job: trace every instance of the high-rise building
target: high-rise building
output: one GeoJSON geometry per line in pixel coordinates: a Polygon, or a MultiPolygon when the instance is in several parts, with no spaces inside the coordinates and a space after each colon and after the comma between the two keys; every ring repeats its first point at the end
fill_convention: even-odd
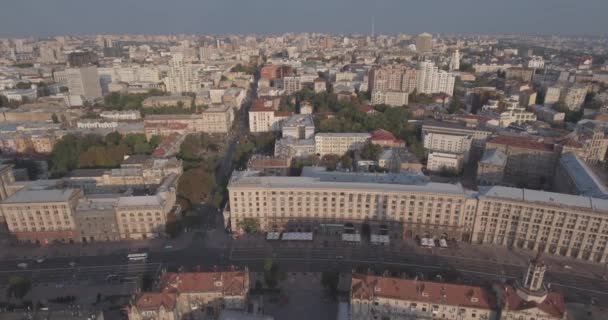
{"type": "Polygon", "coordinates": [[[452,71],[456,71],[460,69],[460,54],[458,49],[456,49],[452,54],[449,64],[449,70],[452,71]]]}
{"type": "Polygon", "coordinates": [[[419,35],[418,35],[416,39],[416,49],[418,53],[422,54],[426,54],[431,52],[432,50],[432,35],[428,33],[423,33],[419,35]]]}
{"type": "Polygon", "coordinates": [[[174,53],[169,65],[169,70],[166,82],[167,90],[172,93],[195,92],[200,88],[200,83],[195,71],[190,64],[185,63],[183,53],[174,53]]]}
{"type": "Polygon", "coordinates": [[[77,68],[70,68],[65,70],[68,89],[71,95],[78,95],[82,96],[86,99],[94,99],[102,97],[102,94],[99,76],[97,67],[93,65],[77,68]]]}
{"type": "Polygon", "coordinates": [[[424,61],[420,63],[417,75],[417,89],[418,93],[430,94],[437,93],[445,93],[452,96],[455,82],[455,78],[453,74],[442,70],[438,70],[434,63],[429,61],[424,61]]]}

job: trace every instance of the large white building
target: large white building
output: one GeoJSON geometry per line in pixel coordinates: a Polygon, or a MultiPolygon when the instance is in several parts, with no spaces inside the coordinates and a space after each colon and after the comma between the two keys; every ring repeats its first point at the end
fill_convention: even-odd
{"type": "Polygon", "coordinates": [[[372,102],[371,100],[372,105],[386,104],[386,105],[394,107],[397,106],[404,106],[408,104],[408,99],[409,95],[407,92],[389,91],[380,91],[374,90],[372,93],[372,102]]]}
{"type": "Polygon", "coordinates": [[[293,114],[290,112],[280,112],[275,110],[272,106],[272,101],[267,101],[260,99],[258,99],[249,110],[249,128],[250,132],[255,133],[278,131],[281,129],[281,123],[293,114]]]}
{"type": "Polygon", "coordinates": [[[445,93],[451,96],[453,95],[455,80],[455,76],[451,73],[439,69],[433,62],[428,61],[424,61],[420,63],[417,75],[417,89],[418,93],[430,94],[437,93],[445,93]]]}
{"type": "Polygon", "coordinates": [[[428,156],[427,165],[427,170],[433,172],[440,172],[443,170],[451,170],[458,174],[461,170],[463,165],[463,154],[455,154],[440,152],[430,152],[428,156]]]}
{"type": "Polygon", "coordinates": [[[371,175],[334,172],[320,175],[310,174],[305,167],[301,177],[266,177],[250,171],[235,172],[228,185],[230,208],[224,212],[227,226],[240,233],[240,223],[245,219],[258,219],[262,230],[280,230],[288,228],[316,229],[328,224],[363,223],[384,224],[391,228],[390,236],[395,237],[431,234],[437,236],[445,233],[449,237],[480,244],[484,243],[507,246],[517,249],[538,250],[551,254],[604,263],[608,257],[608,200],[602,199],[526,189],[502,187],[480,187],[479,192],[469,192],[459,185],[418,181],[393,174],[375,174],[371,175]]]}
{"type": "Polygon", "coordinates": [[[318,156],[322,156],[332,154],[341,156],[342,155],[349,151],[361,149],[364,145],[371,137],[371,135],[367,133],[320,133],[315,135],[315,152],[318,156]]]}
{"type": "Polygon", "coordinates": [[[311,139],[314,137],[314,133],[315,129],[314,122],[312,115],[308,114],[295,114],[285,120],[282,124],[282,137],[285,138],[289,137],[300,140],[305,139],[311,139]]]}
{"type": "Polygon", "coordinates": [[[83,96],[86,99],[94,99],[102,97],[102,93],[98,71],[96,66],[84,66],[86,67],[74,68],[69,68],[65,70],[65,73],[67,84],[70,94],[83,96]]]}
{"type": "Polygon", "coordinates": [[[172,93],[197,92],[200,88],[200,82],[198,78],[197,71],[191,64],[185,62],[182,53],[174,53],[169,65],[169,69],[166,80],[166,90],[172,93]]]}

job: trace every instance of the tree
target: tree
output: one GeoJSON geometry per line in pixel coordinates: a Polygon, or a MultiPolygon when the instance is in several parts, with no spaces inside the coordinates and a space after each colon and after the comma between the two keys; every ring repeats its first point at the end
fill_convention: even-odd
{"type": "Polygon", "coordinates": [[[343,169],[352,169],[353,163],[353,159],[348,155],[343,155],[340,160],[341,165],[343,169]]]}
{"type": "Polygon", "coordinates": [[[106,145],[118,145],[120,144],[122,139],[122,135],[119,132],[115,131],[114,132],[108,133],[105,137],[105,141],[106,145]]]}
{"type": "Polygon", "coordinates": [[[321,279],[321,283],[324,288],[329,296],[331,297],[335,297],[336,296],[338,291],[339,277],[339,272],[337,271],[323,271],[322,274],[321,279]]]}
{"type": "Polygon", "coordinates": [[[363,160],[372,160],[377,161],[382,151],[382,147],[379,145],[367,142],[364,146],[361,151],[360,155],[363,160]]]}
{"type": "Polygon", "coordinates": [[[213,174],[208,172],[201,168],[197,167],[188,170],[181,175],[178,184],[178,194],[183,198],[189,201],[190,204],[196,204],[206,199],[215,186],[215,178],[213,174]]]}
{"type": "Polygon", "coordinates": [[[267,259],[264,264],[264,280],[268,288],[273,289],[277,286],[284,276],[281,271],[278,263],[271,259],[267,259]]]}
{"type": "Polygon", "coordinates": [[[56,124],[60,122],[58,117],[54,112],[51,117],[52,121],[52,122],[56,124]]]}
{"type": "Polygon", "coordinates": [[[26,89],[31,89],[31,83],[29,82],[18,82],[15,87],[17,89],[25,90],[26,89]]]}
{"type": "Polygon", "coordinates": [[[449,106],[448,109],[448,113],[452,114],[460,112],[460,111],[466,107],[464,103],[462,102],[458,96],[453,96],[449,106]]]}
{"type": "Polygon", "coordinates": [[[260,223],[258,219],[254,218],[245,218],[238,222],[238,227],[242,229],[244,232],[249,234],[258,232],[260,228],[260,223]]]}
{"type": "Polygon", "coordinates": [[[13,275],[9,277],[8,282],[7,292],[7,296],[9,299],[14,298],[21,300],[29,291],[31,287],[31,283],[30,280],[20,276],[13,275]]]}
{"type": "Polygon", "coordinates": [[[174,238],[178,236],[181,230],[181,226],[178,219],[174,212],[168,214],[167,219],[165,226],[165,233],[171,237],[172,238],[174,238]]]}

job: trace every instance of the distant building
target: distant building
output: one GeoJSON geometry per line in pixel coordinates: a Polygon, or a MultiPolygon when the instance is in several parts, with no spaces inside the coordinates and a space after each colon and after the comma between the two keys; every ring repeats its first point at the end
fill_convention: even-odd
{"type": "Polygon", "coordinates": [[[486,142],[486,152],[495,149],[502,151],[507,157],[503,179],[503,183],[515,186],[525,186],[529,188],[542,188],[551,185],[553,178],[555,168],[559,154],[559,149],[554,146],[554,144],[527,138],[501,135],[490,139],[486,142]]]}
{"type": "Polygon", "coordinates": [[[326,82],[325,80],[321,78],[318,78],[314,80],[314,89],[315,93],[319,93],[327,91],[326,90],[326,82]]]}
{"type": "Polygon", "coordinates": [[[417,73],[417,86],[416,88],[418,93],[430,94],[437,93],[445,93],[451,96],[453,95],[455,80],[455,76],[451,73],[438,69],[433,62],[428,61],[424,61],[419,64],[419,67],[417,73]]]}
{"type": "Polygon", "coordinates": [[[272,157],[257,155],[253,155],[247,164],[248,170],[260,171],[262,175],[269,176],[288,176],[290,172],[291,163],[290,158],[282,157],[272,157]]]}
{"type": "Polygon", "coordinates": [[[95,52],[87,51],[76,51],[68,54],[67,60],[68,64],[71,68],[78,68],[90,65],[94,65],[98,64],[98,57],[95,52]]]}
{"type": "Polygon", "coordinates": [[[370,138],[371,143],[379,145],[383,147],[396,148],[404,148],[406,143],[402,140],[398,140],[393,133],[383,129],[377,129],[371,133],[371,140],[370,138]]]}
{"type": "Polygon", "coordinates": [[[8,187],[15,182],[15,178],[13,174],[13,166],[9,165],[0,164],[0,201],[5,199],[10,196],[14,192],[8,187]]]}
{"type": "Polygon", "coordinates": [[[484,153],[482,159],[478,162],[477,175],[477,180],[478,184],[483,185],[496,185],[501,184],[504,178],[504,174],[507,161],[507,155],[502,151],[498,149],[491,149],[484,153]]]}
{"type": "Polygon", "coordinates": [[[182,53],[174,53],[169,63],[169,70],[167,74],[166,83],[167,91],[178,94],[185,92],[197,92],[200,87],[200,82],[193,66],[185,61],[182,53]]]}
{"type": "Polygon", "coordinates": [[[525,82],[531,82],[534,74],[534,69],[516,67],[512,67],[505,70],[507,80],[519,80],[525,82]]]}
{"type": "Polygon", "coordinates": [[[255,133],[266,132],[279,131],[281,127],[281,123],[291,116],[292,112],[284,112],[276,111],[273,107],[273,102],[268,100],[258,99],[253,104],[249,111],[249,128],[250,132],[255,133]]]}
{"type": "Polygon", "coordinates": [[[169,96],[153,96],[146,98],[142,103],[143,108],[153,108],[172,107],[181,106],[184,108],[190,108],[192,101],[192,97],[188,96],[174,95],[169,96]]]}
{"type": "Polygon", "coordinates": [[[83,96],[86,99],[94,99],[102,97],[102,92],[99,77],[96,66],[85,66],[85,67],[65,69],[67,80],[67,84],[70,94],[83,96]]]}
{"type": "Polygon", "coordinates": [[[290,95],[295,93],[301,90],[302,86],[302,84],[299,76],[289,76],[287,77],[283,77],[283,89],[285,90],[285,94],[290,95]]]}
{"type": "Polygon", "coordinates": [[[406,106],[408,103],[408,98],[409,94],[407,92],[387,91],[378,91],[374,90],[372,93],[372,99],[371,103],[374,105],[385,104],[392,107],[402,106],[406,106]]]}
{"type": "Polygon", "coordinates": [[[582,195],[591,197],[608,199],[608,189],[598,176],[593,171],[587,164],[574,153],[566,153],[561,156],[557,165],[555,176],[555,190],[558,192],[577,195],[582,195]]]}
{"type": "Polygon", "coordinates": [[[532,105],[532,109],[536,115],[539,120],[549,123],[559,123],[565,120],[565,112],[559,112],[548,106],[544,105],[532,105]]]}
{"type": "Polygon", "coordinates": [[[284,121],[281,126],[282,136],[283,138],[290,137],[296,139],[310,139],[314,138],[315,127],[313,117],[309,115],[296,114],[291,116],[284,121]]]}
{"type": "Polygon", "coordinates": [[[224,134],[230,132],[235,117],[233,108],[229,106],[225,105],[212,105],[203,110],[201,114],[202,117],[201,122],[201,131],[212,134],[217,133],[222,133],[224,134]]]}
{"type": "Polygon", "coordinates": [[[531,56],[529,60],[528,61],[528,68],[533,69],[540,69],[544,68],[545,63],[543,57],[539,56],[531,56]]]}
{"type": "Polygon", "coordinates": [[[367,133],[319,133],[315,135],[315,152],[318,156],[322,156],[332,154],[341,156],[345,154],[346,152],[354,150],[360,150],[371,137],[371,135],[367,133]]]}
{"type": "Polygon", "coordinates": [[[455,154],[439,152],[430,152],[428,155],[427,166],[427,170],[433,172],[440,172],[444,170],[449,170],[459,174],[462,169],[463,165],[463,154],[455,154]]]}
{"type": "Polygon", "coordinates": [[[431,52],[433,47],[432,42],[432,35],[428,33],[422,33],[417,36],[415,41],[416,45],[416,50],[418,53],[423,55],[431,52]]]}

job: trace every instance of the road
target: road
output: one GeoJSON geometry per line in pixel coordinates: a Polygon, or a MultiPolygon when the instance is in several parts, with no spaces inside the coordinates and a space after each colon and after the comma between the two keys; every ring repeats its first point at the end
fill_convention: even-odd
{"type": "MultiPolygon", "coordinates": [[[[162,268],[176,270],[181,267],[187,270],[204,270],[225,269],[231,266],[249,267],[251,271],[259,272],[263,270],[264,261],[268,259],[279,261],[281,268],[288,272],[319,272],[329,270],[338,270],[349,272],[355,269],[370,268],[378,271],[387,270],[404,270],[416,272],[454,268],[463,274],[466,281],[475,284],[481,284],[488,281],[518,278],[525,272],[525,266],[513,265],[456,256],[442,256],[434,254],[423,254],[397,248],[368,246],[354,247],[314,247],[309,244],[291,245],[287,246],[283,243],[266,243],[242,247],[230,243],[222,248],[205,247],[204,242],[194,240],[188,247],[178,250],[168,250],[149,253],[148,264],[129,264],[124,254],[96,256],[50,258],[38,265],[35,261],[26,261],[29,265],[27,270],[20,270],[16,268],[17,263],[25,261],[0,261],[0,283],[4,283],[10,275],[22,274],[32,279],[33,283],[53,284],[62,283],[95,283],[102,282],[111,274],[117,274],[123,277],[137,277],[144,273],[155,274],[162,268]],[[71,260],[77,263],[76,267],[69,267],[71,260]]],[[[597,278],[591,278],[568,273],[561,270],[548,270],[545,281],[555,288],[559,288],[569,301],[588,302],[593,298],[603,305],[608,305],[608,282],[597,278]]]]}

